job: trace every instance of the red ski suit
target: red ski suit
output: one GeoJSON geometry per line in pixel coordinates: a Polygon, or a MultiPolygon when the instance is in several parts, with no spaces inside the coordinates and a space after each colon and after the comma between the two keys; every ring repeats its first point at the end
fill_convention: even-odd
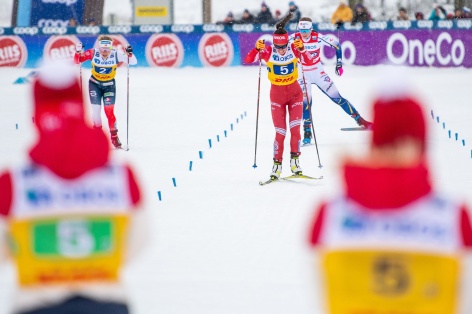
{"type": "Polygon", "coordinates": [[[306,51],[301,52],[295,48],[293,44],[289,44],[284,55],[280,55],[273,46],[268,46],[259,52],[256,48],[252,49],[247,55],[245,59],[245,63],[253,63],[260,59],[265,61],[268,69],[268,77],[271,82],[271,89],[270,94],[272,118],[276,133],[274,144],[274,159],[278,161],[282,161],[284,146],[284,142],[287,128],[286,115],[288,110],[289,117],[290,135],[291,133],[290,144],[291,153],[296,156],[300,155],[300,128],[303,111],[303,92],[297,82],[298,74],[297,62],[301,57],[304,60],[312,58],[306,51]]]}

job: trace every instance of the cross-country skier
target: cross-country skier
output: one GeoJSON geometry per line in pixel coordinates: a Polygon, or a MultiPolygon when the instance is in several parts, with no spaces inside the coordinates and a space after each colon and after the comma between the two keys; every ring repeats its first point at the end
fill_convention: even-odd
{"type": "Polygon", "coordinates": [[[132,54],[133,49],[129,44],[126,48],[126,54],[113,48],[113,39],[108,36],[100,36],[98,40],[98,48],[93,48],[89,49],[84,52],[82,43],[77,43],[76,48],[76,53],[73,60],[78,64],[85,61],[90,60],[92,64],[92,73],[89,82],[89,91],[90,101],[92,105],[92,119],[95,128],[102,128],[101,113],[101,103],[103,98],[105,114],[107,118],[111,137],[112,144],[117,148],[121,148],[121,143],[118,137],[118,131],[114,112],[114,108],[116,97],[116,86],[115,81],[116,69],[119,64],[126,63],[133,65],[137,63],[137,58],[132,54]]]}
{"type": "Polygon", "coordinates": [[[304,109],[303,113],[304,125],[304,135],[303,144],[310,144],[312,135],[311,126],[311,113],[312,97],[311,84],[314,84],[336,104],[340,106],[343,110],[355,120],[359,126],[366,128],[371,128],[372,123],[365,120],[348,100],[341,96],[334,82],[325,71],[320,59],[320,51],[323,46],[328,46],[335,49],[337,59],[335,73],[339,76],[343,75],[342,60],[342,52],[340,44],[337,39],[330,36],[326,36],[313,30],[311,18],[306,17],[302,17],[298,23],[298,31],[289,37],[290,41],[301,39],[306,49],[312,56],[312,58],[302,60],[303,71],[299,71],[299,77],[298,82],[304,92],[304,109]],[[306,99],[305,90],[305,85],[309,100],[306,99]]]}
{"type": "Polygon", "coordinates": [[[293,173],[298,175],[303,174],[299,164],[300,146],[301,135],[300,134],[300,128],[303,110],[303,93],[297,81],[298,75],[298,71],[297,64],[299,59],[307,59],[312,58],[307,52],[301,40],[296,40],[292,43],[289,43],[288,34],[284,27],[291,17],[290,12],[285,18],[276,24],[276,30],[273,34],[273,45],[266,47],[263,40],[256,41],[256,47],[249,52],[245,59],[246,64],[262,60],[266,61],[268,72],[268,78],[271,83],[271,88],[270,95],[272,118],[276,133],[274,144],[274,153],[273,157],[274,163],[272,171],[270,175],[271,179],[275,180],[279,178],[282,170],[282,160],[287,127],[286,116],[288,110],[289,120],[289,125],[291,137],[290,142],[291,155],[290,166],[293,173]]]}

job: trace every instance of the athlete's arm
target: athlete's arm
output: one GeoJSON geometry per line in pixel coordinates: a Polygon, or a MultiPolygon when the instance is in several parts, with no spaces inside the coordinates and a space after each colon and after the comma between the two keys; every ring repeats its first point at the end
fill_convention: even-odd
{"type": "Polygon", "coordinates": [[[336,59],[342,59],[342,51],[341,46],[337,38],[333,36],[326,36],[321,34],[317,34],[320,36],[318,38],[320,43],[326,46],[329,46],[335,49],[336,55],[336,59]]]}
{"type": "Polygon", "coordinates": [[[94,54],[94,50],[93,48],[85,51],[84,53],[76,52],[74,56],[74,62],[77,64],[81,63],[88,60],[92,60],[94,54]]]}
{"type": "Polygon", "coordinates": [[[259,61],[259,51],[261,60],[263,60],[268,61],[270,57],[271,51],[271,47],[266,46],[264,49],[260,50],[260,51],[255,48],[254,48],[250,51],[249,52],[245,58],[245,63],[249,64],[254,62],[259,61]]]}

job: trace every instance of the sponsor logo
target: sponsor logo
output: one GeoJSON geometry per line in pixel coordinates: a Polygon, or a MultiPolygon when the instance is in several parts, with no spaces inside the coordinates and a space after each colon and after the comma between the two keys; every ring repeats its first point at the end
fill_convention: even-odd
{"type": "Polygon", "coordinates": [[[376,21],[374,22],[369,22],[368,25],[369,29],[377,30],[384,30],[388,27],[388,23],[385,21],[376,21]]]}
{"type": "Polygon", "coordinates": [[[163,26],[161,25],[142,25],[139,27],[139,31],[142,33],[161,33],[163,30],[163,26]]]}
{"type": "Polygon", "coordinates": [[[434,22],[429,20],[421,20],[417,21],[417,24],[418,28],[432,28],[434,24],[434,22]]]}
{"type": "Polygon", "coordinates": [[[393,21],[393,27],[397,29],[407,29],[411,28],[411,21],[393,21]]]}
{"type": "Polygon", "coordinates": [[[67,27],[68,25],[68,21],[57,19],[58,20],[48,19],[40,19],[37,26],[40,27],[67,27]]]}
{"type": "Polygon", "coordinates": [[[26,191],[26,197],[29,204],[36,207],[49,206],[52,204],[63,205],[79,203],[83,205],[90,204],[101,204],[105,201],[115,201],[119,198],[116,190],[100,186],[92,189],[87,187],[72,189],[67,189],[60,191],[55,191],[44,188],[31,189],[26,191]]]}
{"type": "Polygon", "coordinates": [[[402,33],[394,33],[388,40],[386,49],[388,59],[395,64],[405,64],[407,63],[411,65],[417,64],[422,65],[433,65],[433,63],[438,62],[441,66],[451,65],[451,63],[456,66],[461,65],[465,57],[465,44],[459,39],[453,40],[450,34],[445,31],[438,36],[436,40],[430,39],[426,40],[424,43],[417,39],[407,39],[402,33]]]}
{"type": "Polygon", "coordinates": [[[232,27],[233,31],[238,32],[252,32],[254,28],[254,25],[250,24],[234,24],[232,27]]]}
{"type": "Polygon", "coordinates": [[[226,66],[230,65],[233,59],[234,55],[234,49],[233,44],[229,36],[225,33],[208,33],[204,34],[200,40],[198,49],[200,61],[206,66],[212,66],[217,67],[222,66],[226,66]]]}
{"type": "Polygon", "coordinates": [[[363,233],[371,231],[379,235],[386,235],[408,237],[424,237],[436,239],[444,239],[448,232],[447,228],[439,224],[431,222],[416,221],[409,219],[398,219],[386,221],[380,221],[360,216],[348,215],[341,221],[341,229],[348,234],[359,233],[365,234],[363,233]]]}
{"type": "Polygon", "coordinates": [[[337,26],[331,23],[318,23],[317,25],[317,29],[321,31],[327,30],[331,31],[335,31],[337,26]]]}
{"type": "Polygon", "coordinates": [[[293,81],[295,79],[294,76],[291,76],[287,78],[275,78],[274,82],[279,83],[284,83],[293,81]]]}
{"type": "Polygon", "coordinates": [[[38,34],[39,30],[38,27],[16,27],[13,29],[13,33],[16,35],[34,35],[38,34]]]}
{"type": "Polygon", "coordinates": [[[55,34],[62,35],[68,32],[66,27],[43,27],[41,30],[43,34],[55,34]]]}
{"type": "Polygon", "coordinates": [[[79,39],[75,36],[51,36],[47,41],[44,47],[43,54],[45,58],[53,60],[62,59],[70,59],[74,58],[75,52],[75,46],[79,39]]]}
{"type": "Polygon", "coordinates": [[[173,34],[157,34],[151,36],[148,40],[146,44],[145,51],[147,61],[150,66],[179,67],[183,60],[184,54],[184,50],[183,45],[181,41],[177,35],[173,34]]]}
{"type": "Polygon", "coordinates": [[[293,32],[296,31],[297,31],[298,25],[297,23],[290,23],[287,28],[288,28],[288,30],[293,32]]]}
{"type": "Polygon", "coordinates": [[[2,36],[0,39],[0,67],[4,66],[13,67],[23,67],[26,61],[27,57],[27,49],[25,44],[21,38],[17,36],[2,36]]]}
{"type": "Polygon", "coordinates": [[[100,33],[100,27],[98,26],[80,26],[76,27],[76,32],[79,34],[96,34],[100,33]]]}
{"type": "Polygon", "coordinates": [[[186,33],[190,33],[194,31],[194,26],[192,25],[172,25],[171,30],[173,32],[177,32],[175,33],[181,32],[186,33]]]}
{"type": "Polygon", "coordinates": [[[72,5],[78,2],[76,1],[78,0],[43,0],[40,2],[44,3],[48,3],[53,4],[57,3],[60,4],[64,4],[68,6],[72,5]]]}
{"type": "Polygon", "coordinates": [[[96,91],[94,90],[90,90],[89,94],[90,94],[91,97],[96,97],[97,95],[96,91]]]}
{"type": "Polygon", "coordinates": [[[294,58],[294,55],[291,53],[288,54],[283,56],[278,55],[274,55],[272,56],[274,61],[285,61],[290,60],[294,58]]]}
{"type": "Polygon", "coordinates": [[[357,23],[353,25],[350,23],[345,23],[344,26],[345,29],[348,30],[361,30],[363,28],[363,24],[361,23],[357,23]]]}
{"type": "Polygon", "coordinates": [[[440,28],[451,29],[453,26],[453,22],[449,20],[441,20],[437,22],[438,24],[437,23],[438,28],[440,28]]]}
{"type": "Polygon", "coordinates": [[[202,28],[203,28],[203,31],[208,32],[220,32],[224,31],[225,28],[224,25],[214,24],[204,24],[202,28]]]}
{"type": "Polygon", "coordinates": [[[472,20],[468,19],[464,19],[462,20],[457,20],[457,27],[459,28],[463,28],[468,29],[472,27],[472,20]]]}
{"type": "Polygon", "coordinates": [[[131,26],[121,25],[115,25],[113,26],[109,26],[108,28],[108,32],[111,33],[123,33],[127,34],[127,33],[131,32],[131,26]]]}
{"type": "Polygon", "coordinates": [[[275,30],[275,26],[274,25],[266,24],[261,24],[260,29],[261,27],[261,31],[273,31],[275,30]]]}

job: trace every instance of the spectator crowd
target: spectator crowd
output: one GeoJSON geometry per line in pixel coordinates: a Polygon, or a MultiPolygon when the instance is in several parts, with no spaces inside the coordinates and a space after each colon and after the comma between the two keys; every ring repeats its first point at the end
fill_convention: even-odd
{"type": "MultiPolygon", "coordinates": [[[[389,18],[389,20],[401,20],[405,21],[414,20],[426,20],[465,19],[472,19],[471,9],[465,6],[461,8],[456,7],[454,12],[448,12],[441,4],[434,4],[431,12],[427,15],[419,11],[414,13],[410,12],[404,7],[400,7],[396,16],[389,18]]],[[[367,7],[361,3],[357,3],[352,9],[348,4],[347,0],[340,0],[339,4],[333,13],[330,19],[331,23],[335,24],[339,27],[345,23],[349,23],[353,25],[359,23],[364,23],[375,20],[367,7]]],[[[217,22],[217,24],[231,25],[234,24],[269,24],[273,25],[282,18],[282,12],[278,9],[273,13],[265,1],[261,3],[260,11],[256,13],[252,13],[247,9],[244,10],[240,18],[236,19],[232,12],[228,13],[224,20],[217,22]]],[[[294,1],[289,1],[286,13],[291,12],[293,16],[290,22],[294,23],[298,22],[302,15],[301,11],[294,1]]],[[[385,18],[380,18],[377,20],[385,20],[385,18]]]]}

